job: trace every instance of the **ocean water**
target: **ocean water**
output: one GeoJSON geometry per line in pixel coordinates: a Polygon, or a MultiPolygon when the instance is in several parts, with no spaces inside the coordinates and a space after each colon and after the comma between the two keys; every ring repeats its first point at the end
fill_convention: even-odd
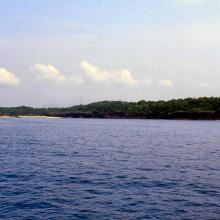
{"type": "Polygon", "coordinates": [[[220,121],[179,121],[157,120],[112,120],[90,119],[0,119],[0,219],[110,219],[220,219],[220,121]]]}

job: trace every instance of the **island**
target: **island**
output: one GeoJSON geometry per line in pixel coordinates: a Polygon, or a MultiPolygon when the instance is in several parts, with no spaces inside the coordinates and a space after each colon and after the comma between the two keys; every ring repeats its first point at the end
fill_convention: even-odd
{"type": "Polygon", "coordinates": [[[36,108],[24,106],[14,107],[0,107],[0,117],[50,117],[73,118],[95,118],[118,119],[181,119],[204,120],[220,120],[220,97],[199,97],[201,98],[196,98],[174,99],[166,101],[162,100],[158,101],[147,101],[143,100],[136,102],[114,101],[104,101],[96,102],[84,105],[76,105],[71,107],[61,108],[36,108]]]}

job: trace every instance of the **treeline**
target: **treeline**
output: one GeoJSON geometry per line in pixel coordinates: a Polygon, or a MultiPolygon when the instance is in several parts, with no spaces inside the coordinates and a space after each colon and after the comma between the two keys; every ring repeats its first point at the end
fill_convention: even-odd
{"type": "Polygon", "coordinates": [[[108,101],[97,102],[86,105],[79,105],[66,108],[35,108],[23,106],[19,107],[6,108],[2,107],[0,109],[0,115],[17,116],[33,116],[31,115],[47,116],[70,117],[77,118],[81,117],[86,118],[131,118],[166,119],[220,119],[220,97],[203,97],[199,98],[175,99],[167,101],[147,101],[143,100],[136,102],[108,101]]]}

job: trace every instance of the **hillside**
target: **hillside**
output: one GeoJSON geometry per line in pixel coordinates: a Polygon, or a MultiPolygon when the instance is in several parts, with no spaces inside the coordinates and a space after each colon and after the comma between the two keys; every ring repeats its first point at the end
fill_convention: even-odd
{"type": "Polygon", "coordinates": [[[15,116],[32,116],[36,115],[47,116],[65,117],[80,118],[132,118],[155,119],[220,119],[220,97],[203,97],[199,98],[175,99],[167,101],[146,101],[142,100],[137,102],[107,101],[96,102],[86,105],[79,105],[66,108],[35,108],[23,106],[10,108],[0,107],[0,115],[15,116]]]}

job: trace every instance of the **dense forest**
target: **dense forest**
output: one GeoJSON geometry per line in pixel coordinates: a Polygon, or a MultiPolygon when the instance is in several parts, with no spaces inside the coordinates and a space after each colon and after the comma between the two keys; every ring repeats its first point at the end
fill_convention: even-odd
{"type": "Polygon", "coordinates": [[[147,101],[143,100],[136,102],[108,101],[97,102],[85,105],[78,105],[66,108],[35,108],[23,106],[17,107],[5,108],[7,107],[0,107],[0,116],[5,116],[3,115],[19,117],[20,116],[31,116],[35,115],[44,116],[49,116],[79,118],[132,118],[155,119],[220,119],[220,97],[200,97],[202,98],[197,98],[175,99],[167,101],[147,101]]]}

